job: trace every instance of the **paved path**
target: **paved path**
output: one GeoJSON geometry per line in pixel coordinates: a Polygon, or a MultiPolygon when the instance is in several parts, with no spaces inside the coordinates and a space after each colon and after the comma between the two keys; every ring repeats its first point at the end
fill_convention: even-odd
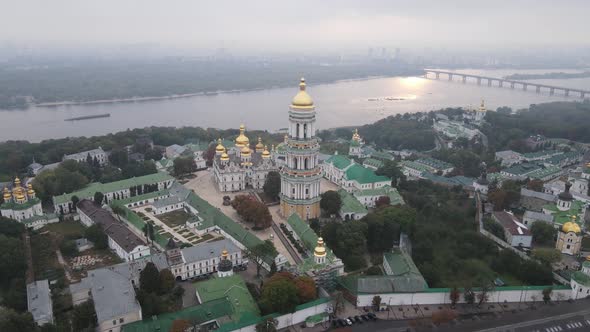
{"type": "Polygon", "coordinates": [[[183,242],[188,244],[192,244],[191,243],[188,239],[177,232],[174,229],[158,219],[150,212],[146,211],[146,207],[141,207],[136,209],[136,211],[140,211],[141,212],[151,220],[155,223],[154,224],[159,226],[163,229],[168,233],[169,233],[176,239],[178,239],[183,242]]]}
{"type": "Polygon", "coordinates": [[[273,220],[272,226],[273,230],[285,247],[289,252],[290,253],[292,258],[294,259],[296,264],[301,264],[303,261],[299,256],[297,252],[294,249],[289,241],[282,232],[280,228],[278,227],[274,221],[273,220]]]}
{"type": "Polygon", "coordinates": [[[62,266],[64,269],[65,275],[68,280],[70,283],[74,281],[68,269],[67,262],[66,264],[65,260],[62,255],[60,249],[56,250],[56,254],[58,261],[62,266]]]}

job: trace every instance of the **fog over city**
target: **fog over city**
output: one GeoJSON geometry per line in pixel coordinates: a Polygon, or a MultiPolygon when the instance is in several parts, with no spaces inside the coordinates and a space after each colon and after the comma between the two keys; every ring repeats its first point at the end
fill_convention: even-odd
{"type": "Polygon", "coordinates": [[[288,2],[271,0],[251,1],[196,1],[186,0],[170,1],[114,0],[90,1],[64,0],[40,1],[23,1],[1,0],[3,9],[0,13],[0,42],[30,45],[78,45],[153,44],[190,49],[206,49],[229,48],[235,51],[257,52],[262,51],[298,52],[303,53],[362,49],[377,44],[386,47],[441,47],[470,48],[475,46],[488,47],[495,49],[558,46],[587,46],[590,21],[585,17],[590,7],[590,2],[582,0],[555,1],[543,0],[501,1],[435,0],[399,1],[377,0],[373,1],[341,0],[321,1],[305,0],[288,2]]]}

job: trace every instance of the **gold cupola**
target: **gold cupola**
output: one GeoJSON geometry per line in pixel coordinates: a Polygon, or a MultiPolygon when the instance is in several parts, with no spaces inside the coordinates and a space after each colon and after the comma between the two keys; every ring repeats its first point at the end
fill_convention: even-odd
{"type": "Polygon", "coordinates": [[[222,254],[223,255],[221,255],[223,259],[228,259],[228,251],[225,249],[223,249],[222,254]]]}
{"type": "Polygon", "coordinates": [[[262,158],[267,159],[271,157],[271,155],[266,145],[265,144],[264,149],[262,153],[262,158]]]}
{"type": "Polygon", "coordinates": [[[222,141],[220,137],[217,142],[219,143],[217,145],[215,149],[217,155],[224,153],[226,150],[222,143],[222,141]]]}
{"type": "Polygon", "coordinates": [[[222,161],[229,161],[229,156],[225,151],[221,154],[220,159],[222,161]]]}
{"type": "Polygon", "coordinates": [[[240,133],[238,137],[236,138],[235,143],[236,147],[241,148],[246,147],[244,146],[249,146],[249,139],[245,134],[245,128],[244,124],[241,124],[240,127],[240,133]]]}
{"type": "Polygon", "coordinates": [[[301,78],[299,86],[299,91],[293,98],[291,103],[291,107],[298,110],[310,110],[314,108],[314,103],[310,95],[306,91],[306,83],[304,78],[301,78]]]}
{"type": "Polygon", "coordinates": [[[9,202],[11,200],[12,196],[11,191],[7,188],[9,187],[4,187],[3,194],[4,203],[5,202],[9,202]]]}
{"type": "Polygon", "coordinates": [[[262,143],[261,137],[258,137],[258,142],[255,147],[255,150],[257,153],[264,152],[262,151],[266,148],[265,147],[262,143]]]}
{"type": "Polygon", "coordinates": [[[355,130],[353,134],[352,139],[356,141],[360,141],[360,135],[358,133],[358,129],[355,129],[355,130]]]}
{"type": "Polygon", "coordinates": [[[29,198],[34,198],[35,196],[35,190],[33,188],[31,183],[27,184],[27,196],[29,196],[29,198]]]}
{"type": "Polygon", "coordinates": [[[480,112],[485,112],[487,111],[484,103],[484,99],[481,99],[481,103],[479,109],[480,112]]]}
{"type": "Polygon", "coordinates": [[[249,157],[251,153],[251,151],[250,149],[247,145],[243,147],[242,148],[240,151],[240,155],[243,157],[249,157]]]}
{"type": "Polygon", "coordinates": [[[571,221],[569,221],[563,224],[562,229],[563,232],[566,233],[573,232],[577,234],[581,233],[581,229],[579,225],[576,222],[577,216],[573,215],[571,217],[571,221]]]}
{"type": "Polygon", "coordinates": [[[322,237],[319,237],[317,241],[317,244],[314,250],[314,256],[318,257],[322,257],[326,256],[326,249],[324,245],[324,242],[322,237]]]}

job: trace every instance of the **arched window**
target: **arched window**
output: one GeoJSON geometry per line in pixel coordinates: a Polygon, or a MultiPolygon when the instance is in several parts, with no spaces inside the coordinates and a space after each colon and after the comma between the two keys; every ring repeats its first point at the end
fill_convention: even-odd
{"type": "Polygon", "coordinates": [[[303,127],[304,132],[303,133],[303,138],[307,138],[307,124],[304,124],[303,127]]]}
{"type": "Polygon", "coordinates": [[[299,138],[300,131],[299,133],[300,125],[301,124],[296,124],[296,133],[295,137],[299,139],[300,137],[299,138]]]}

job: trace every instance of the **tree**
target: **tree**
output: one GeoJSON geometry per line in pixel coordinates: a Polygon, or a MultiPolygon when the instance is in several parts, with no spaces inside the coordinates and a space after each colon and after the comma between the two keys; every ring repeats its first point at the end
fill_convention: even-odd
{"type": "Polygon", "coordinates": [[[174,320],[170,329],[169,332],[184,332],[189,328],[192,326],[188,320],[181,319],[177,319],[175,320],[174,320]]]}
{"type": "Polygon", "coordinates": [[[155,238],[155,234],[153,224],[150,222],[146,222],[143,228],[144,235],[146,238],[147,239],[152,241],[152,244],[155,238]]]}
{"type": "Polygon", "coordinates": [[[487,282],[484,282],[480,288],[480,291],[477,295],[478,302],[477,306],[479,307],[480,306],[488,301],[489,292],[493,289],[493,285],[490,283],[486,281],[487,282]]]}
{"type": "Polygon", "coordinates": [[[470,288],[465,288],[464,293],[464,299],[467,304],[474,304],[475,300],[475,295],[472,289],[469,287],[470,288]]]}
{"type": "Polygon", "coordinates": [[[267,319],[260,321],[255,327],[256,332],[275,332],[277,331],[278,321],[275,319],[271,318],[267,318],[267,319]]]}
{"type": "Polygon", "coordinates": [[[244,221],[250,223],[254,223],[254,229],[266,229],[272,225],[272,217],[268,208],[265,204],[262,203],[247,195],[239,195],[234,198],[231,204],[232,206],[244,221]]]}
{"type": "Polygon", "coordinates": [[[0,285],[8,285],[13,278],[24,276],[26,268],[26,258],[25,258],[23,242],[18,237],[8,237],[0,233],[0,285]]]}
{"type": "Polygon", "coordinates": [[[531,227],[531,232],[533,236],[533,241],[538,245],[552,245],[554,241],[554,237],[556,232],[554,227],[551,224],[543,222],[535,222],[531,227]]]}
{"type": "Polygon", "coordinates": [[[551,299],[551,295],[553,291],[553,287],[548,287],[542,290],[543,297],[543,302],[547,304],[551,299]]]}
{"type": "Polygon", "coordinates": [[[94,201],[96,205],[102,206],[104,199],[104,194],[101,192],[95,192],[94,197],[94,201]]]}
{"type": "Polygon", "coordinates": [[[260,306],[263,312],[267,314],[276,312],[281,313],[286,313],[293,312],[299,301],[297,294],[297,289],[293,281],[280,278],[281,279],[266,282],[263,286],[260,301],[260,306]]]}
{"type": "Polygon", "coordinates": [[[111,208],[114,214],[118,217],[119,221],[120,221],[120,216],[126,216],[126,212],[125,210],[122,206],[118,205],[112,205],[111,208]]]}
{"type": "Polygon", "coordinates": [[[64,240],[60,245],[60,249],[61,253],[67,257],[72,257],[76,255],[78,251],[77,250],[76,242],[73,240],[64,240]]]}
{"type": "Polygon", "coordinates": [[[275,171],[270,171],[267,175],[263,188],[264,192],[269,198],[276,199],[278,196],[280,192],[281,184],[281,178],[279,173],[275,171]]]}
{"type": "Polygon", "coordinates": [[[527,189],[539,192],[543,192],[543,181],[542,181],[538,179],[533,179],[535,180],[530,180],[527,184],[527,189]]]}
{"type": "Polygon", "coordinates": [[[173,162],[173,169],[175,176],[179,176],[191,173],[195,171],[196,169],[196,164],[193,157],[192,156],[189,156],[185,157],[177,157],[173,162]]]}
{"type": "Polygon", "coordinates": [[[380,296],[377,295],[373,297],[372,301],[372,305],[375,311],[380,309],[381,301],[382,300],[380,296]]]}
{"type": "Polygon", "coordinates": [[[108,237],[104,232],[99,224],[94,224],[89,227],[85,229],[84,236],[89,240],[94,243],[95,248],[100,250],[108,248],[108,237]]]}
{"type": "Polygon", "coordinates": [[[97,319],[93,301],[89,300],[81,304],[74,306],[72,317],[73,317],[73,323],[72,321],[74,331],[82,331],[88,328],[93,328],[97,326],[97,319]]]}
{"type": "Polygon", "coordinates": [[[376,170],[375,174],[385,176],[391,179],[391,186],[398,186],[399,182],[405,180],[405,176],[399,166],[397,162],[390,160],[385,160],[382,166],[376,170]]]}
{"type": "Polygon", "coordinates": [[[307,276],[300,276],[294,280],[297,291],[297,295],[300,303],[306,303],[311,301],[317,298],[317,291],[315,281],[311,278],[307,276]]]}
{"type": "Polygon", "coordinates": [[[335,316],[337,316],[344,311],[345,307],[345,300],[343,295],[341,291],[335,291],[332,295],[331,297],[333,302],[333,311],[335,316]]]}
{"type": "Polygon", "coordinates": [[[330,215],[337,214],[341,207],[342,203],[340,195],[335,191],[330,190],[325,192],[321,195],[320,205],[321,209],[325,211],[326,214],[330,215]]]}
{"type": "Polygon", "coordinates": [[[450,296],[451,303],[451,307],[454,308],[460,298],[460,292],[458,288],[456,287],[452,287],[454,288],[451,288],[449,296],[450,296]]]}
{"type": "Polygon", "coordinates": [[[316,235],[320,236],[321,232],[321,225],[319,219],[315,218],[313,218],[309,220],[309,225],[312,230],[316,233],[316,235]]]}
{"type": "Polygon", "coordinates": [[[150,293],[157,293],[160,289],[160,275],[157,268],[154,263],[148,262],[145,267],[140,273],[140,289],[145,292],[150,293]]]}
{"type": "Polygon", "coordinates": [[[174,288],[175,284],[175,278],[174,276],[170,270],[166,268],[167,269],[162,269],[159,273],[159,293],[161,294],[165,294],[169,292],[174,288]]]}
{"type": "Polygon", "coordinates": [[[255,262],[257,269],[257,277],[260,277],[260,269],[263,263],[265,258],[272,258],[274,259],[278,253],[273,243],[269,240],[265,240],[264,242],[257,245],[248,250],[247,251],[247,256],[251,258],[255,262]]]}
{"type": "Polygon", "coordinates": [[[110,154],[109,157],[109,162],[113,165],[118,167],[121,168],[125,167],[128,163],[129,162],[128,158],[128,154],[127,151],[119,148],[117,149],[113,149],[110,154]]]}
{"type": "Polygon", "coordinates": [[[561,254],[558,249],[552,248],[536,248],[532,250],[532,257],[539,260],[540,261],[544,264],[546,265],[550,265],[557,262],[561,260],[561,254]]]}
{"type": "Polygon", "coordinates": [[[73,206],[72,210],[75,211],[77,210],[77,205],[79,201],[79,198],[75,195],[74,194],[71,198],[72,206],[73,206]]]}
{"type": "Polygon", "coordinates": [[[37,326],[36,325],[31,314],[27,312],[19,313],[11,309],[4,308],[0,308],[0,331],[20,332],[31,331],[35,331],[37,326]]]}
{"type": "Polygon", "coordinates": [[[151,317],[160,314],[163,310],[163,304],[160,298],[154,293],[147,292],[141,289],[137,293],[137,298],[140,304],[142,310],[142,314],[146,317],[151,317]]]}
{"type": "Polygon", "coordinates": [[[379,209],[381,208],[388,207],[391,203],[389,196],[380,196],[375,202],[375,207],[379,209]]]}

